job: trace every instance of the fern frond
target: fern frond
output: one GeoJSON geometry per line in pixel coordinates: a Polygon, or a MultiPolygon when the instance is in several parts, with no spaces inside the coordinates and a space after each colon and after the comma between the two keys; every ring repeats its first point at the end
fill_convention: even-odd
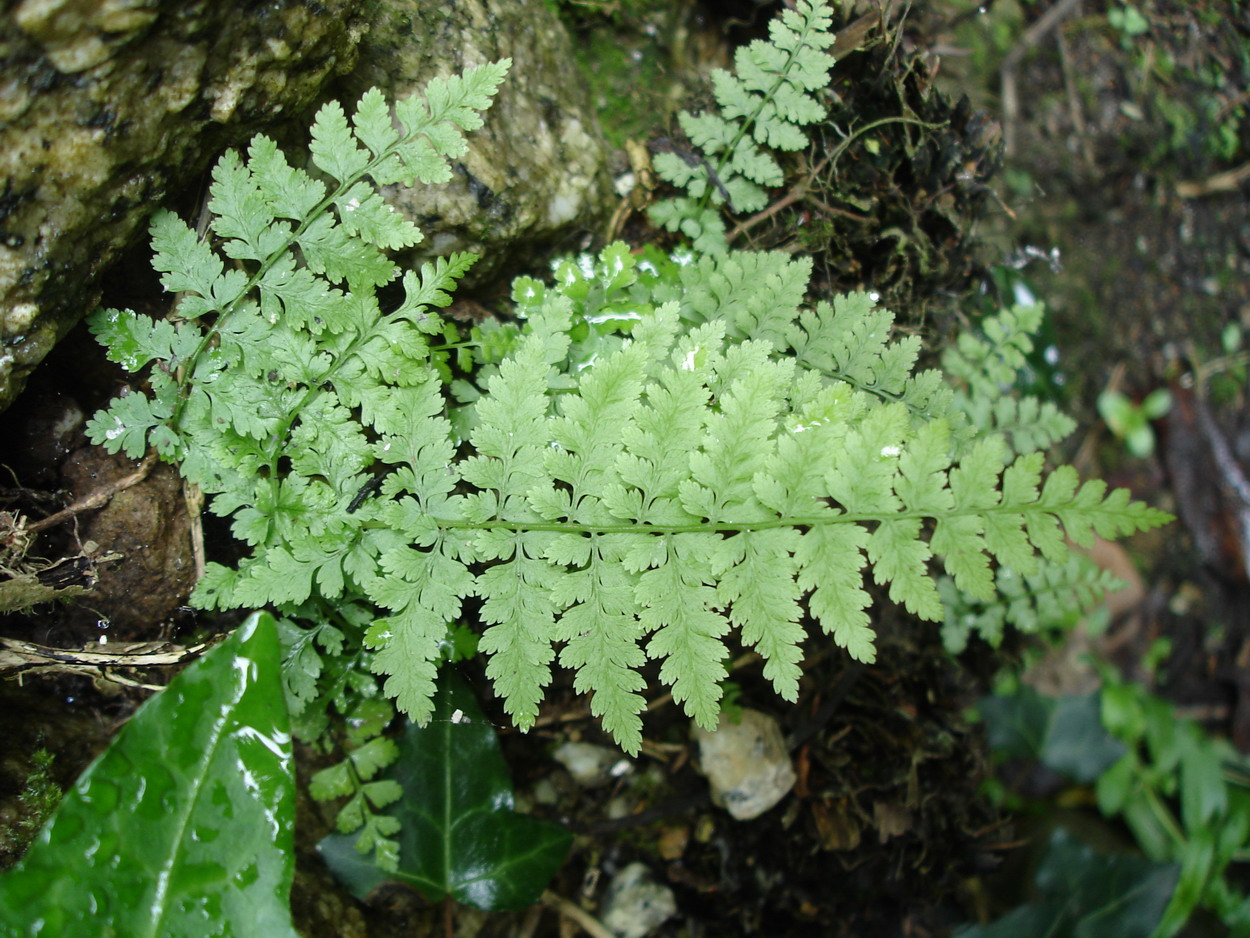
{"type": "Polygon", "coordinates": [[[1051,402],[1044,402],[1033,396],[1016,396],[1012,389],[1018,377],[1027,367],[1027,357],[1034,349],[1033,337],[1041,326],[1044,310],[1040,303],[1016,306],[984,319],[978,333],[966,333],[943,351],[942,368],[957,387],[954,406],[967,416],[970,425],[983,434],[996,433],[1002,435],[1016,454],[1022,454],[1048,449],[1069,435],[1075,428],[1075,422],[1051,402]]]}
{"type": "Polygon", "coordinates": [[[1043,309],[1039,304],[1015,305],[981,322],[981,335],[965,332],[943,352],[942,368],[949,376],[967,384],[974,396],[997,397],[1003,389],[1012,385],[1027,362],[1027,354],[1033,350],[1033,337],[1041,325],[1043,309]]]}
{"type": "MultiPolygon", "coordinates": [[[[568,309],[552,291],[533,291],[543,299],[517,349],[502,362],[482,401],[472,441],[478,453],[461,463],[461,478],[472,486],[459,521],[423,516],[439,537],[462,537],[486,569],[475,577],[474,591],[485,599],[483,651],[492,657],[487,669],[519,726],[530,725],[549,675],[554,643],[564,642],[561,662],[577,670],[577,687],[594,693],[592,708],[630,752],[640,743],[638,666],[644,657],[661,661],[660,676],[696,722],[715,724],[728,635],[734,630],[765,659],[765,673],[784,697],[796,694],[804,611],[858,659],[873,660],[865,571],[916,616],[941,621],[943,608],[933,560],[979,597],[993,594],[993,564],[1012,562],[1027,570],[1035,553],[1065,557],[1064,534],[1078,541],[1092,530],[1152,527],[1167,517],[1092,484],[1077,488],[1071,470],[1059,469],[1043,482],[1039,454],[1010,459],[1002,437],[991,436],[956,457],[954,438],[945,419],[918,420],[904,403],[888,401],[778,356],[770,343],[747,340],[727,345],[723,319],[677,332],[675,302],[635,323],[629,341],[578,374],[552,414],[549,368],[564,361],[565,344],[555,340],[568,309]]],[[[889,360],[876,338],[861,342],[867,362],[889,360]]],[[[890,376],[891,388],[906,386],[906,373],[890,376]]],[[[859,364],[848,350],[849,372],[859,364]]]]}
{"type": "Polygon", "coordinates": [[[957,393],[955,406],[962,408],[971,424],[983,432],[1002,434],[1009,442],[1013,451],[1020,454],[1050,449],[1071,434],[1075,428],[1075,421],[1061,410],[1055,403],[1032,396],[1005,396],[991,397],[957,393]]]}
{"type": "MultiPolygon", "coordinates": [[[[736,74],[715,79],[722,113],[686,121],[708,157],[682,163],[687,195],[659,209],[708,255],[634,256],[624,244],[557,266],[554,284],[522,277],[513,285],[519,324],[477,326],[467,342],[436,314],[475,258],[461,253],[400,274],[387,252],[415,243],[421,234],[386,208],[378,188],[402,180],[444,180],[507,67],[505,62],[437,81],[390,112],[382,95],[369,91],[352,114],[328,105],[313,125],[312,170],[295,169],[267,138],[218,164],[210,199],[217,250],[168,213],[153,220],[153,239],[166,288],[183,293],[176,322],[156,324],[117,310],[98,313],[92,327],[131,371],[154,362],[149,393],[124,396],[91,421],[91,438],[138,456],[150,442],[203,489],[249,551],[234,570],[212,565],[194,595],[202,606],[270,605],[313,630],[288,634],[288,686],[304,725],[324,727],[328,707],[348,717],[382,678],[385,694],[416,721],[427,720],[450,625],[477,609],[487,673],[519,728],[532,727],[557,654],[609,732],[631,753],[642,747],[643,665],[652,659],[676,701],[702,726],[717,724],[725,660],[734,634],[764,659],[764,674],[784,698],[796,699],[805,633],[818,627],[861,662],[875,656],[866,575],[917,617],[942,620],[944,589],[987,601],[1010,568],[1027,579],[1067,561],[1068,545],[1156,526],[1168,517],[1063,467],[1045,476],[1039,446],[1063,429],[1061,415],[1004,393],[1027,351],[1036,314],[1017,310],[983,323],[985,338],[965,341],[950,367],[969,395],[957,399],[936,370],[915,374],[919,339],[892,339],[893,317],[865,293],[803,307],[810,261],[725,251],[718,199],[751,206],[756,186],[774,179],[765,149],[797,145],[828,71],[828,7],[804,0],[774,23],[770,40],[738,54],[736,74]],[[965,421],[960,403],[986,400],[993,427],[965,421]]],[[[349,800],[340,816],[379,857],[394,857],[382,788],[370,777],[387,754],[386,743],[352,737],[348,759],[317,784],[349,800]]]]}
{"type": "MultiPolygon", "coordinates": [[[[182,391],[171,415],[163,415],[175,440],[200,417],[194,411],[214,406],[202,389],[210,383],[200,363],[207,361],[214,375],[245,371],[229,393],[218,393],[219,402],[240,397],[244,385],[284,364],[278,378],[311,381],[326,375],[290,374],[292,362],[276,359],[272,350],[291,348],[293,333],[344,333],[382,317],[370,290],[394,279],[398,270],[382,250],[417,243],[421,233],[382,203],[376,187],[401,180],[449,174],[447,160],[464,152],[463,132],[479,125],[475,107],[486,106],[509,65],[507,60],[471,70],[463,79],[442,81],[395,108],[400,128],[387,130],[392,120],[384,98],[374,90],[363,96],[350,127],[340,105],[327,103],[313,123],[312,162],[338,184],[333,191],[302,170],[292,168],[270,139],[256,137],[245,161],[232,152],[222,157],[214,171],[209,203],[213,230],[222,240],[222,253],[246,265],[227,269],[220,255],[172,213],[158,212],[152,221],[153,263],[166,289],[183,295],[176,314],[185,321],[217,316],[210,330],[200,335],[194,349],[171,349],[163,327],[152,326],[146,339],[118,345],[130,361],[164,360],[169,370],[186,365],[182,391]]],[[[104,311],[95,318],[119,320],[118,311],[104,311]]],[[[180,448],[166,440],[166,448],[181,455],[180,448]]],[[[315,361],[314,355],[300,355],[300,362],[315,361]]],[[[105,443],[107,427],[96,434],[105,443]]],[[[244,433],[261,432],[253,424],[244,433]]]]}
{"type": "Polygon", "coordinates": [[[724,205],[737,214],[759,211],[767,204],[767,188],[779,187],[785,179],[780,166],[768,150],[795,151],[808,144],[802,128],[825,117],[825,109],[812,94],[826,86],[834,60],[823,51],[832,44],[830,7],[825,3],[802,0],[770,22],[769,40],[757,40],[736,50],[734,73],[719,68],[712,72],[712,85],[719,112],[679,113],[679,122],[694,147],[703,153],[703,159],[685,159],[671,153],[658,153],[653,166],[659,176],[686,194],[660,203],[649,209],[654,224],[686,235],[700,254],[723,254],[727,248],[723,222],[716,207],[724,205]]]}
{"type": "Polygon", "coordinates": [[[875,295],[860,292],[834,298],[832,303],[821,301],[811,310],[802,312],[787,332],[787,343],[801,364],[831,378],[847,382],[884,400],[902,403],[919,419],[952,418],[952,391],[936,372],[912,373],[920,348],[919,338],[911,335],[891,342],[893,314],[877,307],[875,295]]]}
{"type": "Polygon", "coordinates": [[[1040,561],[1033,573],[1023,574],[1009,566],[999,566],[995,577],[996,599],[992,602],[978,601],[959,590],[952,580],[943,577],[938,583],[945,609],[942,627],[943,644],[949,653],[958,654],[966,649],[970,636],[976,634],[993,647],[1000,645],[1007,624],[1027,634],[1047,629],[1071,627],[1085,614],[1102,602],[1106,594],[1121,587],[1122,583],[1110,573],[1099,568],[1085,555],[1074,554],[1062,562],[1040,561]]]}
{"type": "Polygon", "coordinates": [[[682,318],[695,324],[720,319],[728,324],[728,337],[735,340],[756,339],[770,342],[778,351],[788,348],[788,333],[798,315],[811,276],[812,262],[810,257],[794,257],[783,252],[730,252],[724,255],[704,256],[682,266],[678,270],[682,318]]]}
{"type": "Polygon", "coordinates": [[[475,583],[462,562],[472,551],[427,523],[427,511],[453,521],[459,517],[451,435],[429,338],[447,332],[434,310],[450,302],[450,291],[476,258],[460,253],[403,274],[403,300],[380,300],[376,290],[400,274],[386,252],[416,244],[422,233],[385,204],[379,187],[403,181],[447,179],[450,167],[509,66],[505,60],[437,83],[392,109],[376,89],[365,94],[350,120],[338,104],[324,106],[313,125],[312,170],[296,169],[270,139],[258,135],[244,157],[229,152],[215,167],[208,205],[218,249],[168,212],[153,219],[154,264],[166,289],[182,294],[172,323],[109,309],[95,315],[92,326],[115,358],[134,371],[154,361],[150,397],[139,392],[117,400],[89,426],[93,439],[137,456],[151,443],[211,498],[210,511],[231,519],[232,532],[252,549],[234,570],[211,564],[192,599],[203,607],[274,606],[284,613],[288,695],[302,731],[317,736],[327,728],[327,708],[354,722],[348,758],[313,782],[317,795],[349,799],[339,812],[340,829],[361,829],[357,846],[392,866],[397,855],[395,820],[378,812],[398,794],[393,784],[372,779],[394,747],[379,734],[392,713],[361,723],[361,706],[377,697],[375,673],[386,676],[385,690],[417,718],[427,714],[442,641],[475,583]],[[395,467],[383,482],[377,468],[395,467]]]}

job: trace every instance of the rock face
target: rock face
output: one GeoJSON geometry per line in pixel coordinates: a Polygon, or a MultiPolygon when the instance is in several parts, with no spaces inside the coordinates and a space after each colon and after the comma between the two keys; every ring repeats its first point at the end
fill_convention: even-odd
{"type": "Polygon", "coordinates": [[[779,726],[773,718],[756,710],[743,709],[738,723],[722,714],[716,733],[695,726],[693,734],[700,748],[699,764],[702,772],[710,781],[712,802],[723,807],[737,820],[747,820],[757,817],[777,804],[794,786],[796,778],[779,726]]]}
{"type": "Polygon", "coordinates": [[[386,197],[426,234],[416,253],[436,256],[465,249],[483,256],[467,279],[476,281],[513,274],[554,247],[578,248],[569,235],[596,226],[607,215],[611,191],[606,165],[607,152],[584,82],[576,70],[569,35],[544,0],[459,0],[455,4],[422,0],[382,0],[361,46],[359,67],[344,81],[344,98],[356,99],[372,85],[397,99],[423,87],[431,79],[509,56],[513,65],[481,128],[468,136],[469,150],[449,184],[433,187],[392,187],[386,197]]]}
{"type": "MultiPolygon", "coordinates": [[[[158,624],[169,620],[175,609],[185,602],[195,582],[195,566],[191,550],[190,519],[183,496],[182,482],[171,465],[161,463],[139,484],[116,494],[103,509],[86,515],[81,522],[82,535],[98,543],[103,550],[120,556],[120,561],[103,569],[94,590],[83,602],[64,612],[61,621],[79,625],[96,617],[95,609],[106,613],[111,626],[110,638],[125,641],[148,639],[158,624]]],[[[90,493],[101,484],[131,473],[135,465],[120,454],[106,455],[97,447],[87,446],[71,454],[63,468],[63,478],[78,498],[90,493]]]]}
{"type": "Polygon", "coordinates": [[[170,193],[191,182],[223,148],[241,143],[281,115],[296,114],[311,105],[329,77],[351,67],[363,24],[358,17],[363,0],[269,0],[263,4],[223,0],[25,0],[6,4],[0,16],[0,410],[16,396],[28,374],[63,333],[98,302],[97,276],[140,236],[151,211],[170,193]]]}
{"type": "Polygon", "coordinates": [[[223,150],[304,112],[328,95],[351,101],[373,84],[397,98],[422,88],[429,79],[508,56],[514,60],[512,71],[449,186],[392,190],[391,201],[424,229],[426,255],[466,249],[484,255],[472,278],[508,275],[555,246],[567,246],[569,232],[594,225],[606,212],[610,192],[605,149],[582,82],[574,70],[569,36],[544,0],[367,0],[269,0],[22,0],[0,13],[0,411],[19,393],[26,377],[59,338],[99,301],[98,276],[141,238],[151,211],[196,181],[223,150]],[[349,72],[342,85],[326,89],[327,79],[349,72]]]}

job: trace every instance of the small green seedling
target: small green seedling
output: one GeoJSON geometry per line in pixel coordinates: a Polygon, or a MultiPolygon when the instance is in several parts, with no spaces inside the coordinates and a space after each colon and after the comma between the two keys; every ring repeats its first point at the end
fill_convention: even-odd
{"type": "Polygon", "coordinates": [[[1112,390],[1104,391],[1099,397],[1097,406],[1100,414],[1115,436],[1123,441],[1131,454],[1140,458],[1148,457],[1153,453],[1156,440],[1150,422],[1161,418],[1169,412],[1172,403],[1170,391],[1160,388],[1150,393],[1139,403],[1133,401],[1120,392],[1112,390]]]}

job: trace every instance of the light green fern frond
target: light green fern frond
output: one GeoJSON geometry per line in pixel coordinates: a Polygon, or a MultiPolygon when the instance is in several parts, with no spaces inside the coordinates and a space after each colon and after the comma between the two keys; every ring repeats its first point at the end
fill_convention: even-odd
{"type": "MultiPolygon", "coordinates": [[[[519,324],[476,328],[465,341],[436,314],[474,258],[457,254],[400,275],[388,252],[420,237],[377,198],[378,186],[401,179],[442,180],[506,68],[502,63],[439,82],[389,113],[380,94],[367,94],[352,117],[331,105],[313,127],[313,172],[296,169],[265,138],[219,164],[210,198],[217,249],[167,213],[153,222],[154,241],[167,288],[183,293],[176,323],[155,324],[115,310],[96,316],[95,329],[128,368],[155,361],[150,396],[130,394],[92,421],[92,438],[132,453],[153,442],[202,488],[251,552],[233,569],[213,565],[194,596],[202,606],[274,605],[291,621],[308,621],[317,639],[287,635],[290,692],[307,725],[328,707],[345,717],[371,693],[371,670],[400,709],[425,721],[451,624],[476,613],[487,673],[518,727],[533,726],[555,662],[570,668],[606,728],[631,753],[642,746],[643,664],[654,660],[674,699],[702,726],[717,723],[724,665],[733,637],[760,652],[766,676],[785,699],[797,698],[802,641],[818,628],[862,662],[875,656],[867,577],[917,617],[942,620],[941,568],[968,597],[991,598],[1003,567],[1028,577],[1068,558],[1067,545],[1163,524],[1168,517],[1063,467],[1045,477],[1041,452],[1013,452],[1042,411],[1015,410],[1020,431],[975,433],[938,371],[915,373],[919,339],[891,337],[892,317],[864,293],[803,307],[811,263],[777,254],[635,255],[623,244],[557,266],[552,284],[521,277],[513,287],[519,324]]],[[[765,43],[738,57],[738,77],[716,79],[728,116],[700,124],[726,188],[760,179],[750,148],[794,144],[793,128],[816,113],[807,96],[826,77],[828,8],[801,1],[765,43]]],[[[364,825],[363,845],[389,857],[384,792],[368,787],[387,746],[361,737],[318,789],[348,798],[347,823],[364,825]]],[[[988,339],[966,344],[953,370],[966,387],[999,389],[1026,349],[1029,321],[1015,314],[984,324],[988,339]]]]}
{"type": "MultiPolygon", "coordinates": [[[[117,360],[133,372],[154,361],[150,396],[136,391],[114,402],[88,426],[92,440],[137,456],[151,443],[211,498],[210,511],[231,519],[232,532],[253,550],[232,569],[212,564],[192,600],[209,608],[276,606],[290,618],[318,622],[311,632],[337,657],[350,634],[356,670],[342,666],[335,686],[311,640],[298,641],[286,669],[293,707],[303,712],[314,694],[347,717],[353,695],[371,696],[368,668],[390,675],[386,688],[414,715],[429,702],[439,645],[473,583],[456,561],[412,548],[425,535],[412,515],[426,509],[456,518],[446,466],[453,456],[439,378],[427,337],[446,331],[435,313],[476,258],[457,254],[402,274],[402,298],[379,299],[377,288],[395,281],[401,272],[386,252],[418,243],[422,233],[383,201],[379,187],[402,181],[438,182],[450,178],[449,160],[465,152],[464,132],[474,129],[508,68],[506,60],[435,82],[393,109],[376,89],[364,94],[350,120],[336,102],[321,108],[312,127],[311,171],[294,167],[271,140],[258,135],[244,157],[228,152],[215,166],[209,202],[213,240],[202,240],[171,212],[158,212],[152,223],[154,262],[166,289],[181,295],[171,323],[108,309],[93,316],[92,327],[117,360]],[[381,649],[375,656],[361,642],[366,625],[350,616],[366,602],[391,614],[370,616],[369,641],[381,649]],[[387,466],[401,467],[383,485],[377,472],[387,466]]],[[[351,796],[339,822],[364,829],[361,844],[383,858],[394,855],[394,822],[377,812],[390,799],[382,783],[369,780],[389,751],[380,739],[358,746],[321,790],[351,796]]]]}
{"type": "MultiPolygon", "coordinates": [[[[999,436],[990,436],[958,457],[948,423],[942,418],[923,419],[878,386],[904,398],[911,356],[890,357],[881,341],[864,339],[839,365],[873,390],[831,377],[759,340],[728,341],[723,319],[680,329],[678,303],[669,303],[639,320],[616,350],[571,374],[568,389],[550,371],[567,364],[570,303],[556,291],[537,291],[527,331],[478,402],[473,455],[458,465],[460,480],[471,488],[454,515],[437,511],[412,518],[424,533],[420,552],[454,568],[455,592],[482,597],[488,671],[518,726],[531,726],[559,644],[561,662],[577,671],[577,686],[592,693],[592,707],[625,748],[634,752],[641,741],[639,667],[646,658],[661,661],[660,677],[697,722],[715,725],[730,632],[758,651],[779,694],[794,699],[805,621],[811,621],[863,661],[874,657],[866,572],[912,613],[939,622],[945,614],[933,565],[941,565],[970,595],[992,596],[995,564],[1032,570],[1033,556],[1066,557],[1064,540],[1161,524],[1167,516],[1090,483],[1077,488],[1072,470],[1059,469],[1044,480],[1039,453],[1013,459],[999,436]],[[881,368],[866,378],[863,361],[881,368]]],[[[422,613],[428,651],[404,653],[428,661],[447,609],[422,613]]]]}
{"type": "Polygon", "coordinates": [[[655,204],[650,211],[652,221],[668,230],[684,232],[699,254],[719,254],[726,250],[725,230],[718,208],[723,205],[736,214],[760,211],[767,203],[766,189],[780,186],[784,178],[781,168],[769,150],[792,151],[802,149],[808,142],[802,128],[825,117],[825,109],[813,94],[826,86],[834,59],[822,51],[832,44],[830,7],[825,3],[802,0],[770,22],[769,40],[757,40],[736,50],[734,73],[719,68],[712,72],[713,91],[719,110],[693,115],[684,111],[678,115],[682,128],[702,157],[666,152],[657,153],[653,163],[657,175],[687,194],[655,204]]]}
{"type": "Polygon", "coordinates": [[[1122,587],[1121,582],[1108,572],[1099,568],[1084,554],[1074,554],[1062,563],[1040,562],[1033,573],[1022,574],[1010,566],[999,567],[995,575],[996,598],[990,602],[976,601],[962,591],[948,578],[941,578],[939,585],[945,608],[942,629],[944,647],[953,655],[964,651],[973,633],[995,647],[1001,643],[1007,624],[1027,634],[1054,628],[1070,628],[1086,613],[1102,601],[1107,593],[1122,587]]]}
{"type": "Polygon", "coordinates": [[[1041,326],[1045,308],[1037,303],[1015,306],[981,321],[978,333],[965,333],[943,351],[942,369],[957,386],[954,407],[966,415],[971,425],[983,433],[1000,433],[1017,454],[1048,449],[1068,436],[1075,428],[1075,422],[1055,404],[1032,396],[1015,394],[1013,388],[1018,376],[1027,369],[1027,356],[1034,350],[1034,337],[1041,326]]]}

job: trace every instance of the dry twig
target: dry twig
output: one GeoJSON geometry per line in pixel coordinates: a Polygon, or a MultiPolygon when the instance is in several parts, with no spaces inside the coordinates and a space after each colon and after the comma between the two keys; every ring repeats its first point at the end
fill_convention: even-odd
{"type": "Polygon", "coordinates": [[[1044,40],[1076,6],[1079,0],[1060,0],[1026,30],[1004,59],[1000,69],[1001,94],[1003,117],[1003,134],[1005,153],[1009,158],[1015,154],[1016,127],[1019,119],[1019,101],[1016,78],[1019,65],[1025,55],[1044,40]]]}
{"type": "Polygon", "coordinates": [[[584,910],[569,900],[550,891],[545,891],[542,897],[542,902],[557,911],[565,918],[575,923],[585,932],[595,938],[615,938],[615,935],[600,922],[584,910]]]}
{"type": "Polygon", "coordinates": [[[116,494],[137,484],[147,477],[156,463],[157,455],[153,449],[145,457],[135,471],[115,481],[101,486],[61,511],[28,525],[26,530],[32,534],[62,523],[84,512],[102,507],[116,494]]]}

